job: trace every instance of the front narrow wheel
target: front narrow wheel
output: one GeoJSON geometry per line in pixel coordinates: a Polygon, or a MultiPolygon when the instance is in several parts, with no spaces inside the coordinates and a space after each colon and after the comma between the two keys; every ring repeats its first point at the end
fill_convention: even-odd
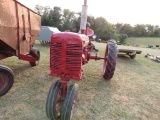
{"type": "Polygon", "coordinates": [[[0,66],[0,96],[2,96],[6,94],[10,89],[12,86],[14,82],[14,76],[13,71],[9,68],[5,66],[1,65],[0,66]]]}
{"type": "Polygon", "coordinates": [[[48,93],[46,104],[46,111],[47,117],[51,120],[59,120],[61,116],[61,110],[63,102],[62,97],[62,92],[61,87],[62,89],[62,84],[58,81],[57,81],[53,83],[48,93]]]}
{"type": "Polygon", "coordinates": [[[67,95],[66,95],[62,109],[62,111],[61,120],[70,120],[72,118],[73,110],[77,97],[78,91],[78,84],[71,84],[68,89],[67,91],[67,95]]]}
{"type": "Polygon", "coordinates": [[[105,54],[105,56],[103,57],[105,57],[104,61],[103,70],[103,78],[107,80],[111,79],[113,77],[116,65],[117,53],[117,45],[115,40],[109,40],[107,43],[105,54]]]}

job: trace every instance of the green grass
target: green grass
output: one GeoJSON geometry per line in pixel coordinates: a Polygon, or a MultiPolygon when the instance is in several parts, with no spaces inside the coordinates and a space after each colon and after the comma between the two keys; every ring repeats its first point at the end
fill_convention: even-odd
{"type": "Polygon", "coordinates": [[[156,37],[130,37],[126,39],[125,42],[130,45],[134,45],[138,44],[143,47],[145,47],[149,45],[151,45],[155,46],[156,45],[160,45],[160,38],[156,37]]]}
{"type": "MultiPolygon", "coordinates": [[[[160,80],[159,78],[160,64],[145,58],[144,59],[144,55],[137,55],[136,59],[131,59],[127,56],[118,57],[117,62],[116,70],[113,78],[109,81],[104,81],[102,77],[102,72],[103,60],[97,61],[92,60],[84,66],[84,73],[82,81],[77,82],[79,85],[79,89],[78,100],[74,110],[73,120],[138,120],[136,119],[145,120],[160,120],[160,80]]],[[[13,86],[9,92],[4,96],[0,98],[0,120],[49,120],[46,116],[45,109],[45,104],[48,91],[53,81],[60,79],[58,78],[48,77],[49,71],[49,46],[42,46],[38,43],[36,43],[35,47],[41,50],[41,57],[40,64],[35,67],[30,67],[28,62],[19,60],[15,57],[8,58],[0,61],[0,63],[9,67],[14,71],[15,77],[15,82],[13,86]]],[[[94,43],[99,50],[99,54],[104,57],[105,44],[101,43],[94,43]]]]}

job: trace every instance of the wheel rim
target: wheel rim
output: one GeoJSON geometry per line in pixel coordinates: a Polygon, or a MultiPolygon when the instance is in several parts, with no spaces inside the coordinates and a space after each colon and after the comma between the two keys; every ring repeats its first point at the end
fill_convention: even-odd
{"type": "Polygon", "coordinates": [[[59,118],[61,115],[61,111],[63,103],[62,98],[62,93],[61,95],[62,91],[60,89],[57,93],[55,101],[53,106],[54,108],[52,109],[55,109],[56,113],[54,113],[57,118],[59,118]]]}
{"type": "Polygon", "coordinates": [[[8,76],[6,74],[2,73],[0,73],[0,91],[1,91],[7,86],[8,82],[8,76]]]}
{"type": "Polygon", "coordinates": [[[108,43],[106,46],[105,54],[104,59],[105,57],[104,61],[103,68],[103,75],[105,73],[106,69],[107,62],[108,52],[108,43]]]}

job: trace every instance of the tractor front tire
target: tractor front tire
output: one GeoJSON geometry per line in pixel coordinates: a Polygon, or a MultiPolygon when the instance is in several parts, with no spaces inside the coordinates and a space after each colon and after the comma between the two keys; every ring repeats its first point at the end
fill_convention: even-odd
{"type": "MultiPolygon", "coordinates": [[[[32,67],[33,67],[39,64],[40,56],[40,51],[35,49],[32,49],[32,51],[36,53],[38,57],[37,60],[38,61],[33,62],[29,62],[31,66],[32,67]]],[[[34,57],[32,54],[31,55],[34,57]]]]}
{"type": "Polygon", "coordinates": [[[109,80],[113,77],[116,65],[117,53],[117,45],[115,40],[109,40],[107,43],[105,54],[105,56],[103,57],[105,57],[104,61],[103,70],[103,77],[105,80],[109,80]]]}
{"type": "Polygon", "coordinates": [[[61,92],[62,84],[58,81],[57,81],[53,83],[48,93],[48,94],[46,102],[46,111],[47,117],[51,120],[59,120],[61,116],[61,110],[63,102],[61,98],[62,98],[62,90],[61,92]]]}
{"type": "Polygon", "coordinates": [[[13,71],[9,68],[5,66],[1,65],[0,66],[0,97],[6,94],[10,89],[13,85],[14,81],[14,75],[13,71]]]}
{"type": "Polygon", "coordinates": [[[78,84],[74,83],[76,84],[71,84],[68,89],[67,92],[63,105],[62,109],[61,120],[70,120],[71,119],[73,114],[73,110],[75,103],[77,99],[78,89],[78,84]]]}

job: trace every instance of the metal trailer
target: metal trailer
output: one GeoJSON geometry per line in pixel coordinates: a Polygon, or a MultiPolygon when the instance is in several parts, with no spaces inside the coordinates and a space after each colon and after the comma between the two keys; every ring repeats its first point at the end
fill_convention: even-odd
{"type": "Polygon", "coordinates": [[[85,11],[87,10],[86,0],[85,1],[83,7],[82,17],[81,24],[81,29],[80,34],[78,33],[66,32],[55,33],[51,36],[50,47],[50,76],[54,77],[58,77],[61,79],[57,81],[56,81],[52,84],[48,93],[47,99],[46,102],[46,113],[49,119],[54,120],[69,120],[72,118],[73,108],[76,102],[78,91],[78,84],[74,83],[68,86],[69,81],[72,79],[76,81],[80,81],[82,79],[83,71],[83,65],[87,64],[90,60],[104,60],[103,71],[103,77],[105,80],[109,80],[113,77],[116,65],[117,51],[117,45],[115,41],[116,40],[110,40],[107,42],[106,49],[104,57],[101,57],[97,55],[97,51],[95,55],[91,54],[92,50],[94,50],[94,46],[89,39],[88,34],[91,35],[89,31],[89,24],[86,24],[87,17],[85,16],[87,15],[85,11]]]}
{"type": "MultiPolygon", "coordinates": [[[[33,46],[41,28],[41,16],[25,6],[17,1],[18,0],[1,0],[0,5],[0,60],[8,57],[15,56],[22,60],[29,61],[29,62],[31,66],[35,66],[39,60],[40,58],[40,53],[38,50],[34,49],[33,50],[33,46]]],[[[0,66],[0,96],[4,95],[12,86],[14,81],[14,75],[12,71],[12,70],[5,66],[1,65],[0,66]]]]}
{"type": "Polygon", "coordinates": [[[143,52],[141,50],[137,50],[125,49],[118,49],[118,52],[127,54],[131,59],[134,59],[136,56],[136,54],[141,54],[143,52]]]}
{"type": "Polygon", "coordinates": [[[39,36],[38,35],[37,40],[39,40],[42,46],[43,45],[49,45],[50,43],[51,36],[54,32],[55,33],[61,32],[57,29],[59,28],[47,26],[41,26],[41,30],[39,36]]]}

